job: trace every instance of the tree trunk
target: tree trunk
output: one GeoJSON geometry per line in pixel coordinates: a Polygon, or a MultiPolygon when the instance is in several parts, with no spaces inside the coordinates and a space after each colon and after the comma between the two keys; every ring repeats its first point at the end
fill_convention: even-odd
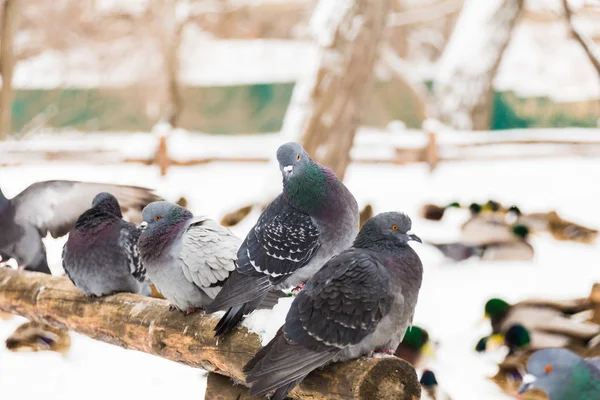
{"type": "MultiPolygon", "coordinates": [[[[135,294],[120,294],[99,298],[87,297],[77,290],[67,278],[37,273],[0,268],[0,311],[21,315],[30,319],[77,332],[104,342],[156,355],[167,359],[227,376],[238,382],[244,382],[242,368],[254,355],[260,347],[259,337],[243,328],[238,328],[223,339],[215,339],[213,329],[219,319],[199,313],[186,316],[178,311],[170,311],[166,300],[140,296],[135,294]]],[[[316,400],[369,399],[389,399],[414,400],[420,397],[420,388],[415,371],[409,364],[395,357],[381,358],[365,358],[345,363],[337,363],[313,372],[290,394],[291,398],[316,400]]],[[[208,399],[230,397],[215,397],[213,388],[208,388],[208,399]]]]}
{"type": "Polygon", "coordinates": [[[169,122],[173,128],[177,128],[182,108],[182,98],[178,79],[180,62],[179,61],[179,52],[183,27],[183,23],[175,27],[172,40],[165,50],[165,64],[167,72],[168,100],[168,109],[167,113],[169,122]]]}
{"type": "Polygon", "coordinates": [[[294,130],[301,133],[303,145],[307,152],[318,161],[332,169],[340,179],[343,179],[346,168],[350,161],[350,151],[372,88],[374,66],[388,11],[390,4],[389,0],[370,1],[366,0],[321,0],[315,10],[311,23],[320,52],[320,58],[315,75],[308,85],[299,83],[294,91],[302,91],[294,94],[290,112],[303,112],[297,119],[286,115],[286,120],[295,120],[295,126],[286,126],[284,131],[294,130]]]}
{"type": "Polygon", "coordinates": [[[508,45],[514,28],[523,9],[523,0],[467,0],[460,15],[453,33],[439,62],[439,69],[434,81],[436,117],[442,121],[458,129],[475,130],[489,130],[492,113],[493,81],[504,51],[508,45]]]}
{"type": "Polygon", "coordinates": [[[0,140],[4,140],[11,131],[12,96],[13,98],[12,82],[15,60],[14,61],[13,40],[14,20],[17,14],[15,11],[17,6],[16,0],[5,0],[3,5],[0,50],[0,74],[2,77],[2,86],[0,94],[0,140]]]}

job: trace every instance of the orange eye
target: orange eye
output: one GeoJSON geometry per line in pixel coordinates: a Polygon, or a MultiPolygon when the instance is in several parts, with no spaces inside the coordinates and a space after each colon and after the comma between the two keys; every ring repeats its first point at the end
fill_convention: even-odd
{"type": "Polygon", "coordinates": [[[398,225],[395,224],[391,226],[392,230],[397,231],[399,229],[398,225]]]}
{"type": "Polygon", "coordinates": [[[300,161],[301,157],[301,154],[298,154],[297,157],[297,161],[300,161]]]}
{"type": "Polygon", "coordinates": [[[156,216],[155,219],[157,221],[161,220],[162,217],[160,216],[156,216]]]}
{"type": "Polygon", "coordinates": [[[549,364],[546,364],[544,368],[544,372],[547,374],[551,373],[553,370],[553,366],[549,364]]]}

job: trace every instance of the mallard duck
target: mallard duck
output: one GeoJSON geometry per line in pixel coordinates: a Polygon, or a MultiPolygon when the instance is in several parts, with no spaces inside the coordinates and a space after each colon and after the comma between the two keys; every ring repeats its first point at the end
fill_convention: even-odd
{"type": "Polygon", "coordinates": [[[582,311],[581,307],[589,306],[589,300],[580,300],[581,304],[566,304],[563,308],[559,302],[546,302],[535,300],[526,301],[512,305],[499,298],[494,298],[485,303],[485,316],[490,319],[493,333],[505,332],[513,325],[521,324],[530,331],[542,331],[550,333],[566,334],[579,339],[587,341],[600,333],[600,325],[585,321],[580,321],[570,317],[574,313],[582,311]]]}
{"type": "Polygon", "coordinates": [[[506,219],[509,223],[519,224],[527,226],[531,231],[536,233],[549,232],[549,214],[552,212],[544,212],[523,214],[517,206],[514,205],[509,208],[507,212],[506,219]]]}
{"type": "Polygon", "coordinates": [[[534,248],[526,241],[529,231],[527,227],[523,225],[515,225],[509,229],[512,233],[512,240],[488,242],[490,243],[472,244],[459,242],[438,244],[429,242],[428,243],[434,246],[448,258],[458,262],[474,257],[487,261],[524,261],[531,260],[534,256],[534,248]]]}
{"type": "Polygon", "coordinates": [[[421,400],[451,400],[448,394],[440,388],[434,373],[430,370],[425,369],[423,372],[421,377],[420,382],[422,389],[421,396],[421,400]]]}
{"type": "Polygon", "coordinates": [[[562,219],[556,212],[553,211],[548,214],[548,220],[550,232],[556,240],[565,241],[573,241],[586,244],[591,244],[596,241],[598,234],[597,230],[582,226],[570,221],[562,219]]]}
{"type": "Polygon", "coordinates": [[[181,196],[177,202],[175,203],[178,205],[184,208],[187,208],[188,204],[188,202],[186,198],[182,196],[181,196]]]}
{"type": "Polygon", "coordinates": [[[255,205],[249,205],[240,208],[237,210],[226,214],[221,220],[220,224],[226,227],[234,226],[241,222],[245,218],[249,215],[255,205]]]}
{"type": "Polygon", "coordinates": [[[363,224],[369,219],[373,216],[373,209],[371,205],[372,204],[367,204],[360,213],[360,216],[359,229],[362,228],[363,224]]]}
{"type": "Polygon", "coordinates": [[[6,348],[11,351],[30,351],[34,352],[43,351],[53,351],[64,354],[68,351],[71,345],[71,341],[69,333],[58,328],[49,325],[36,322],[27,322],[17,328],[13,334],[6,340],[6,348]]]}
{"type": "Polygon", "coordinates": [[[416,326],[412,326],[406,333],[402,341],[397,348],[395,352],[396,356],[403,359],[416,367],[417,367],[420,362],[423,355],[427,357],[433,357],[433,350],[430,341],[429,333],[423,328],[416,326]]]}
{"type": "Polygon", "coordinates": [[[482,244],[496,242],[506,242],[514,239],[514,235],[511,229],[511,225],[506,223],[504,214],[495,212],[487,213],[482,212],[482,206],[474,203],[469,207],[472,215],[461,227],[461,242],[471,244],[482,244]]]}
{"type": "Polygon", "coordinates": [[[458,202],[453,202],[445,206],[440,206],[433,204],[426,204],[422,206],[419,215],[423,218],[429,220],[436,221],[440,221],[443,217],[447,209],[452,208],[462,208],[458,202]]]}

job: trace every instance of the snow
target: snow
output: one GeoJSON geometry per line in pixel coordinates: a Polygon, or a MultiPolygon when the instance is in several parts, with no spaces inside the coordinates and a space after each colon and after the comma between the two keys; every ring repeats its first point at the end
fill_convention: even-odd
{"type": "MultiPolygon", "coordinates": [[[[480,357],[472,351],[477,339],[488,332],[488,324],[480,325],[484,303],[489,297],[500,296],[512,302],[528,297],[570,298],[588,295],[592,284],[600,281],[600,271],[597,267],[599,245],[588,246],[566,242],[556,242],[547,235],[532,238],[536,254],[533,262],[500,263],[472,261],[457,265],[448,263],[435,250],[424,245],[413,245],[424,261],[425,275],[414,323],[427,329],[439,345],[432,367],[441,383],[453,397],[462,400],[498,400],[507,399],[487,377],[495,372],[492,357],[480,357]]],[[[600,196],[600,186],[590,184],[589,177],[600,176],[600,164],[596,160],[573,157],[544,160],[527,160],[443,163],[430,175],[427,165],[415,164],[404,166],[355,164],[349,167],[345,180],[361,206],[372,202],[376,212],[399,209],[413,216],[413,231],[427,240],[451,240],[458,237],[459,226],[465,216],[463,211],[451,210],[441,223],[420,220],[416,213],[423,202],[444,203],[495,200],[508,204],[516,203],[525,212],[555,209],[565,217],[595,228],[600,228],[597,200],[600,196]]],[[[201,371],[133,351],[129,351],[73,334],[73,347],[66,358],[48,353],[14,354],[0,348],[0,391],[3,397],[33,400],[43,395],[45,399],[80,400],[82,392],[93,399],[138,397],[150,400],[191,394],[201,400],[206,380],[201,371]]],[[[6,195],[13,196],[34,181],[53,179],[73,179],[143,185],[155,188],[169,200],[175,201],[182,195],[186,197],[193,212],[218,218],[257,195],[262,188],[257,183],[276,166],[266,163],[215,163],[194,167],[173,167],[166,178],[160,178],[158,168],[132,164],[96,165],[53,162],[0,168],[0,182],[6,195]]],[[[260,335],[264,344],[272,337],[283,321],[292,298],[284,298],[272,312],[258,311],[243,323],[260,335]]],[[[247,137],[228,144],[229,151],[254,155],[266,143],[270,143],[269,153],[279,144],[276,137],[264,142],[247,137]]],[[[60,272],[60,251],[65,239],[47,238],[45,242],[53,272],[60,272]]],[[[232,231],[243,238],[260,213],[256,210],[232,231]]],[[[6,338],[23,319],[0,322],[0,341],[6,338]]],[[[224,143],[200,135],[203,145],[213,152],[224,143]]],[[[272,187],[280,186],[280,178],[273,177],[272,187]]],[[[579,131],[563,130],[565,138],[579,131]]],[[[72,139],[71,146],[88,144],[72,139]]],[[[125,137],[116,143],[127,144],[129,139],[125,137]]],[[[104,139],[115,143],[116,135],[104,139]]]]}

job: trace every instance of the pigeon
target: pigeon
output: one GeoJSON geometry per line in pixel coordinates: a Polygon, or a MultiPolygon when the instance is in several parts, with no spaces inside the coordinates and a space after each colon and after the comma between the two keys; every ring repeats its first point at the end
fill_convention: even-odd
{"type": "Polygon", "coordinates": [[[88,296],[102,296],[122,292],[140,293],[149,286],[145,282],[145,271],[140,261],[137,243],[140,232],[134,224],[123,220],[120,206],[117,199],[111,194],[104,192],[97,195],[92,202],[92,207],[80,216],[71,231],[63,248],[62,257],[63,267],[66,274],[76,287],[88,296]]]}
{"type": "Polygon", "coordinates": [[[188,210],[175,204],[162,201],[152,203],[145,207],[142,213],[144,221],[141,225],[142,232],[138,244],[141,258],[149,279],[166,299],[176,308],[188,314],[206,306],[214,299],[228,277],[235,268],[237,258],[236,253],[241,241],[231,231],[205,216],[195,216],[188,210]]]}
{"type": "Polygon", "coordinates": [[[212,313],[221,310],[228,310],[215,327],[215,335],[219,337],[231,331],[244,316],[255,310],[270,290],[301,286],[318,271],[327,260],[351,245],[358,232],[359,214],[357,202],[350,192],[331,170],[314,162],[299,144],[291,142],[278,147],[277,157],[283,178],[283,192],[263,211],[256,224],[250,231],[238,251],[237,267],[225,284],[222,290],[206,311],[212,313]]]}
{"type": "Polygon", "coordinates": [[[587,341],[600,333],[600,325],[590,322],[577,320],[569,316],[581,310],[581,306],[585,306],[585,302],[570,304],[562,307],[557,303],[545,303],[541,301],[525,301],[512,306],[502,299],[494,298],[485,303],[485,316],[490,318],[493,334],[505,332],[511,326],[517,324],[523,325],[530,331],[541,331],[558,334],[568,335],[576,339],[587,341]]]}
{"type": "Polygon", "coordinates": [[[67,181],[47,181],[33,184],[12,199],[7,199],[0,189],[0,251],[3,261],[13,257],[20,266],[27,270],[51,273],[47,263],[45,247],[42,241],[49,231],[54,239],[66,235],[72,228],[80,215],[86,211],[97,193],[106,192],[112,193],[119,201],[123,211],[140,210],[147,204],[158,199],[151,190],[141,187],[67,181]]]}
{"type": "Polygon", "coordinates": [[[551,400],[595,400],[600,399],[600,369],[597,359],[586,359],[567,349],[551,348],[537,351],[529,358],[526,367],[528,374],[523,377],[523,383],[518,391],[520,395],[530,390],[536,388],[544,391],[551,400]]]}
{"type": "Polygon", "coordinates": [[[528,227],[523,225],[515,225],[510,228],[513,236],[510,240],[506,237],[501,241],[494,241],[486,243],[473,244],[461,242],[439,243],[427,242],[436,248],[445,256],[453,261],[458,262],[466,260],[472,257],[480,258],[485,261],[528,261],[534,258],[534,249],[526,240],[529,233],[528,227]]]}
{"type": "Polygon", "coordinates": [[[246,382],[251,385],[250,395],[264,395],[274,390],[271,400],[281,400],[312,371],[332,362],[342,362],[375,352],[393,354],[412,322],[422,280],[423,268],[419,256],[407,243],[413,240],[421,242],[416,235],[407,233],[411,227],[411,220],[407,215],[396,212],[388,212],[377,215],[366,222],[354,242],[353,246],[330,259],[306,284],[293,301],[283,326],[272,340],[255,355],[243,368],[247,373],[246,382]]]}
{"type": "Polygon", "coordinates": [[[424,370],[421,377],[420,382],[422,389],[421,400],[450,400],[450,397],[440,388],[435,375],[431,370],[424,370]]]}

